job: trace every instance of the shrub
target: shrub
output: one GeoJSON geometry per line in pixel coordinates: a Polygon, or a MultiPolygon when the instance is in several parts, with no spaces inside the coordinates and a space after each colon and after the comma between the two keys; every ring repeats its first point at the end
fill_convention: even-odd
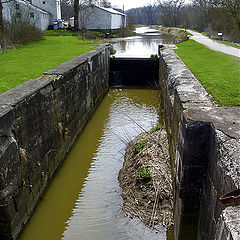
{"type": "Polygon", "coordinates": [[[0,44],[3,49],[4,50],[13,47],[17,45],[25,44],[31,42],[42,39],[43,37],[43,32],[30,24],[27,21],[23,20],[17,20],[19,21],[5,22],[4,24],[4,28],[3,37],[0,44]]]}

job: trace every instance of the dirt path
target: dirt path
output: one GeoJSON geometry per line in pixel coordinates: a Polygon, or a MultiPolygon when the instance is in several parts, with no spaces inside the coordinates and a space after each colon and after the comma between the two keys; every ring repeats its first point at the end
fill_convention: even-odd
{"type": "Polygon", "coordinates": [[[194,36],[191,36],[190,39],[192,39],[198,42],[207,46],[211,49],[213,50],[222,52],[226,54],[232,55],[238,57],[240,57],[240,49],[235,48],[230,46],[227,46],[223,44],[213,40],[205,36],[200,33],[190,30],[186,30],[194,36]]]}

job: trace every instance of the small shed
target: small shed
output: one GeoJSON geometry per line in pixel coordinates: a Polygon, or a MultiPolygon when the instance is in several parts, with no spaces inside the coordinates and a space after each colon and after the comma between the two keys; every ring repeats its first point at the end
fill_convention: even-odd
{"type": "Polygon", "coordinates": [[[112,30],[119,29],[126,26],[126,15],[122,13],[110,8],[106,8],[93,5],[92,6],[80,7],[79,16],[79,26],[80,28],[93,29],[101,29],[112,30]]]}

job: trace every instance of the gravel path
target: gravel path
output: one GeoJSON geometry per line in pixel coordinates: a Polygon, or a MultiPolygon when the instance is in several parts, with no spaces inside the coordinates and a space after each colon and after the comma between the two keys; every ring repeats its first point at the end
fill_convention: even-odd
{"type": "Polygon", "coordinates": [[[205,36],[200,33],[194,31],[188,30],[187,31],[194,35],[189,38],[192,39],[198,42],[207,46],[211,49],[217,51],[223,52],[223,53],[232,55],[238,57],[240,57],[240,49],[239,49],[229,46],[223,44],[213,40],[205,36]]]}

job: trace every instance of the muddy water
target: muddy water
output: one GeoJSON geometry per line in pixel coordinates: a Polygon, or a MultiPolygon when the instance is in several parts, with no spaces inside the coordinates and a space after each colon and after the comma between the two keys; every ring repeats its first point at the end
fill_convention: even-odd
{"type": "Polygon", "coordinates": [[[122,165],[123,161],[124,148],[129,141],[142,132],[148,130],[158,122],[158,100],[157,91],[153,90],[139,89],[115,89],[108,92],[85,129],[70,152],[61,169],[59,170],[54,179],[20,238],[20,240],[85,240],[154,239],[166,239],[165,229],[161,229],[153,231],[147,228],[139,221],[128,218],[121,210],[122,200],[120,195],[121,191],[117,179],[118,172],[122,165]]]}

